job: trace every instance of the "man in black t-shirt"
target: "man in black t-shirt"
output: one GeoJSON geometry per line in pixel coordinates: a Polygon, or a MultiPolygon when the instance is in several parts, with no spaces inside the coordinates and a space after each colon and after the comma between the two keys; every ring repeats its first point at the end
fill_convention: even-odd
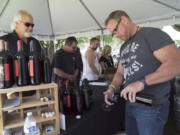
{"type": "Polygon", "coordinates": [[[113,97],[113,93],[123,84],[125,88],[121,90],[120,94],[126,101],[126,111],[125,115],[126,123],[126,135],[163,135],[163,130],[164,126],[167,121],[169,109],[169,104],[170,80],[180,73],[180,52],[177,48],[172,39],[164,32],[157,28],[145,27],[140,28],[134,23],[132,21],[125,11],[118,10],[111,13],[107,19],[105,23],[107,28],[112,34],[112,35],[125,41],[121,47],[120,52],[120,58],[118,68],[115,74],[112,82],[109,86],[108,90],[104,92],[105,98],[105,102],[110,105],[113,104],[108,100],[113,97]],[[138,93],[152,95],[153,97],[153,106],[151,107],[136,103],[136,94],[138,93]]]}
{"type": "Polygon", "coordinates": [[[68,37],[66,40],[65,45],[55,53],[53,60],[53,70],[55,78],[54,80],[56,83],[59,79],[64,80],[71,80],[71,81],[75,80],[78,74],[77,62],[76,61],[76,56],[75,52],[77,48],[77,41],[75,37],[68,37]]]}
{"type": "MultiPolygon", "coordinates": [[[[39,43],[38,40],[37,40],[31,36],[33,29],[34,26],[33,19],[32,15],[26,11],[22,10],[19,10],[14,17],[11,27],[11,28],[13,32],[8,34],[1,37],[0,38],[0,39],[4,40],[8,42],[8,46],[10,54],[11,55],[14,57],[16,55],[17,51],[17,42],[18,40],[22,40],[23,42],[23,49],[25,53],[26,56],[29,56],[30,51],[30,47],[29,42],[33,39],[36,43],[37,46],[36,47],[38,52],[39,58],[41,55],[41,48],[39,43]]],[[[25,96],[28,96],[34,94],[34,91],[29,91],[27,92],[23,92],[24,97],[25,96]]],[[[13,93],[9,93],[7,94],[8,98],[15,98],[16,96],[17,95],[13,93]]]]}

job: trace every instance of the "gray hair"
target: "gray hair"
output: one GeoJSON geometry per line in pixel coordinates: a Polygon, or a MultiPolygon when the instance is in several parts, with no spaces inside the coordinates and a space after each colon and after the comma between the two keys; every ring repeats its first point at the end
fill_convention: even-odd
{"type": "Polygon", "coordinates": [[[11,29],[13,32],[16,28],[16,22],[18,22],[22,20],[22,15],[27,15],[33,18],[31,14],[24,10],[19,10],[16,14],[13,19],[13,21],[11,25],[11,29]]]}

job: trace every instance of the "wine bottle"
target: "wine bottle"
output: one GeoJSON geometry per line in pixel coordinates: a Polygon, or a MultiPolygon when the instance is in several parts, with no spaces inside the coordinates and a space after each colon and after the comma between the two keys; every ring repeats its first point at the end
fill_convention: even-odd
{"type": "Polygon", "coordinates": [[[153,106],[153,96],[149,94],[139,93],[137,93],[136,96],[136,102],[142,104],[149,106],[153,106]]]}
{"type": "MultiPolygon", "coordinates": [[[[136,96],[136,101],[134,102],[148,106],[153,106],[153,100],[154,100],[152,95],[148,94],[141,93],[137,93],[136,96]]],[[[109,103],[110,102],[114,104],[118,103],[119,101],[120,103],[120,96],[119,92],[115,92],[117,93],[114,93],[114,95],[112,99],[109,99],[109,103]]],[[[111,107],[112,109],[111,105],[109,105],[105,103],[103,103],[102,108],[103,106],[103,110],[108,112],[111,111],[111,107]]]]}
{"type": "Polygon", "coordinates": [[[70,114],[71,112],[71,92],[70,94],[71,91],[69,86],[69,82],[70,81],[66,80],[65,85],[64,95],[66,98],[65,97],[66,101],[66,113],[70,114]]]}
{"type": "Polygon", "coordinates": [[[80,94],[80,92],[78,88],[77,81],[74,81],[72,96],[73,105],[72,109],[73,107],[73,111],[76,115],[76,119],[80,119],[82,114],[82,100],[80,94]]]}
{"type": "Polygon", "coordinates": [[[16,80],[17,86],[24,86],[28,84],[28,68],[27,59],[24,53],[23,48],[23,44],[21,40],[18,40],[17,43],[17,53],[16,53],[14,61],[15,69],[16,80]]]}
{"type": "Polygon", "coordinates": [[[58,96],[59,100],[59,112],[62,112],[60,113],[65,114],[63,104],[64,106],[63,93],[63,81],[61,80],[60,79],[58,84],[59,88],[58,96]]]}
{"type": "Polygon", "coordinates": [[[88,110],[89,108],[90,110],[90,106],[92,102],[92,91],[89,86],[88,84],[88,80],[86,79],[84,79],[82,83],[82,89],[83,101],[84,109],[88,110]]]}
{"type": "Polygon", "coordinates": [[[5,87],[4,82],[5,77],[3,76],[5,76],[4,69],[4,65],[3,61],[4,57],[4,41],[2,40],[0,40],[0,88],[4,88],[5,87]]]}
{"type": "Polygon", "coordinates": [[[48,57],[47,48],[43,48],[41,52],[42,54],[42,59],[41,64],[42,62],[41,66],[42,64],[42,76],[43,78],[42,79],[44,83],[50,83],[51,81],[51,68],[50,61],[48,57]]]}
{"type": "Polygon", "coordinates": [[[11,74],[10,67],[12,65],[11,61],[12,62],[10,59],[10,56],[6,53],[5,48],[7,49],[7,42],[2,40],[0,40],[0,55],[1,59],[0,57],[1,61],[0,67],[1,69],[0,68],[1,72],[0,70],[1,74],[0,72],[1,76],[1,85],[0,87],[3,88],[8,88],[12,86],[12,84],[11,80],[12,76],[9,75],[11,74]]]}
{"type": "Polygon", "coordinates": [[[5,55],[4,60],[4,65],[5,77],[5,81],[4,79],[5,83],[5,87],[7,88],[11,87],[14,83],[14,78],[13,74],[14,76],[13,69],[12,65],[13,67],[12,63],[13,59],[12,61],[12,57],[9,52],[8,46],[8,42],[4,41],[4,49],[5,47],[4,54],[5,54],[4,57],[5,55]]]}
{"type": "Polygon", "coordinates": [[[30,84],[35,85],[39,84],[41,83],[40,78],[40,65],[39,67],[40,63],[40,60],[38,56],[38,53],[36,47],[36,41],[32,40],[30,42],[30,48],[29,63],[29,70],[30,84]]]}

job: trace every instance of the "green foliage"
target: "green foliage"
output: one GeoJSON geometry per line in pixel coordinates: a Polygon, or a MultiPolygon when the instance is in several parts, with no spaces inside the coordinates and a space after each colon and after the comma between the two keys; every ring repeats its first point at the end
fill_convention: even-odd
{"type": "Polygon", "coordinates": [[[79,37],[81,38],[77,38],[78,42],[78,46],[80,49],[84,49],[85,48],[85,44],[88,43],[89,43],[89,42],[92,37],[79,37]]]}
{"type": "MultiPolygon", "coordinates": [[[[99,35],[95,37],[100,38],[98,39],[103,40],[104,43],[102,44],[106,45],[110,45],[113,49],[119,49],[121,44],[123,43],[123,41],[117,38],[115,38],[110,35],[99,35]]],[[[78,43],[78,47],[81,49],[84,49],[88,43],[89,46],[90,39],[93,37],[80,37],[78,38],[77,39],[78,43]]],[[[65,43],[65,39],[61,39],[54,41],[54,42],[56,49],[56,50],[63,47],[65,43]]],[[[49,41],[40,41],[41,46],[45,48],[47,48],[49,45],[49,41]]]]}
{"type": "Polygon", "coordinates": [[[55,48],[58,49],[62,48],[63,47],[65,43],[65,39],[60,39],[62,40],[56,40],[55,43],[55,48]]]}
{"type": "Polygon", "coordinates": [[[40,44],[42,48],[47,48],[49,46],[48,41],[40,41],[40,44]]]}
{"type": "Polygon", "coordinates": [[[180,32],[180,24],[176,24],[172,26],[176,31],[180,32]]]}
{"type": "Polygon", "coordinates": [[[104,44],[105,45],[109,45],[113,48],[111,49],[119,49],[120,47],[123,43],[123,41],[118,38],[112,37],[112,35],[105,35],[103,36],[104,44]]]}
{"type": "Polygon", "coordinates": [[[180,45],[180,40],[175,40],[175,44],[178,45],[180,45]]]}

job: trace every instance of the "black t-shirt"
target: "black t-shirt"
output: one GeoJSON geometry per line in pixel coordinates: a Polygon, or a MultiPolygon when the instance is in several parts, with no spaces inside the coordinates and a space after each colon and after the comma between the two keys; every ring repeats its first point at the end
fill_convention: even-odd
{"type": "Polygon", "coordinates": [[[67,52],[62,49],[59,50],[55,53],[53,63],[55,68],[61,69],[63,72],[70,74],[74,74],[74,73],[77,68],[76,61],[76,57],[75,53],[73,53],[67,52]]]}
{"type": "MultiPolygon", "coordinates": [[[[15,31],[11,33],[3,36],[1,37],[0,38],[0,39],[4,40],[8,42],[8,44],[10,55],[12,55],[14,57],[16,55],[17,51],[17,41],[20,40],[20,39],[16,33],[15,31]]],[[[38,41],[39,40],[34,39],[36,38],[30,37],[27,39],[28,41],[27,45],[24,41],[23,44],[23,49],[25,53],[26,56],[29,56],[30,52],[30,46],[29,44],[30,40],[34,40],[35,41],[37,46],[36,47],[38,52],[39,58],[41,55],[41,47],[38,41]]]]}
{"type": "Polygon", "coordinates": [[[109,68],[114,66],[113,60],[111,56],[110,55],[108,60],[106,57],[102,56],[101,56],[99,60],[99,62],[104,62],[108,67],[109,68]]]}
{"type": "MultiPolygon", "coordinates": [[[[164,32],[157,28],[143,27],[136,33],[134,37],[133,37],[128,41],[123,44],[120,51],[120,61],[124,69],[124,78],[125,80],[124,85],[126,86],[131,83],[136,81],[151,73],[156,71],[162,63],[158,60],[156,58],[153,54],[153,52],[166,46],[175,42],[164,32]]],[[[144,93],[150,94],[154,95],[156,104],[157,103],[161,103],[166,100],[167,102],[168,98],[170,89],[170,84],[168,80],[167,82],[161,83],[154,85],[149,86],[142,91],[144,93]]]]}

